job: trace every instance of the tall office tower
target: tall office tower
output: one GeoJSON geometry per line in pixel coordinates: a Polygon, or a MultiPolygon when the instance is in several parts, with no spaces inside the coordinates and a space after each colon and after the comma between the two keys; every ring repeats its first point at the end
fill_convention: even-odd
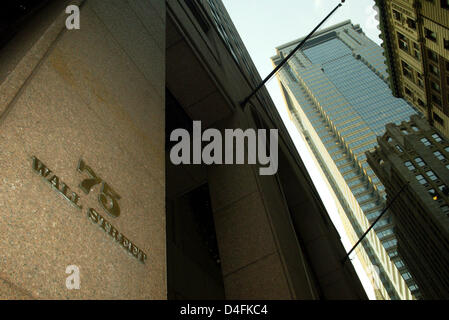
{"type": "MultiPolygon", "coordinates": [[[[352,25],[351,21],[346,21],[316,33],[289,61],[277,74],[291,117],[306,140],[317,162],[333,191],[337,200],[344,209],[347,222],[347,232],[354,243],[380,214],[385,207],[385,194],[384,187],[367,163],[365,152],[372,149],[377,144],[376,136],[383,134],[386,124],[390,122],[399,123],[417,112],[403,100],[393,97],[387,83],[387,72],[381,47],[365,36],[360,27],[352,25]]],[[[396,250],[396,243],[390,218],[386,216],[376,224],[375,232],[371,232],[363,242],[362,255],[369,258],[362,258],[368,270],[372,264],[379,268],[379,274],[388,297],[394,299],[404,299],[408,293],[408,289],[403,287],[405,280],[412,291],[416,292],[415,284],[406,271],[401,268],[402,278],[397,271],[404,264],[396,250]],[[379,245],[379,238],[383,245],[379,245]]],[[[271,59],[276,66],[302,39],[298,39],[278,47],[277,54],[271,59]]]]}
{"type": "Polygon", "coordinates": [[[426,120],[414,115],[411,120],[400,125],[388,124],[386,133],[378,139],[379,145],[376,150],[367,153],[368,161],[373,169],[384,184],[389,197],[399,195],[391,206],[398,242],[398,250],[418,285],[423,299],[449,299],[449,186],[449,141],[443,138],[426,120]]]}
{"type": "Polygon", "coordinates": [[[384,41],[383,45],[390,78],[390,86],[395,96],[404,98],[418,108],[436,128],[449,138],[449,0],[404,1],[398,0],[376,0],[376,4],[379,10],[379,24],[381,31],[381,37],[384,41]]]}

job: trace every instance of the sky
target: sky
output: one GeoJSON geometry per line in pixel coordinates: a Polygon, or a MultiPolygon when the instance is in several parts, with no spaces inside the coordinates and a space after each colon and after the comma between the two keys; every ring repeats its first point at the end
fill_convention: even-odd
{"type": "MultiPolygon", "coordinates": [[[[269,74],[273,68],[269,58],[275,55],[275,47],[307,35],[340,1],[336,0],[222,0],[236,27],[262,78],[269,74]]],[[[375,0],[347,0],[321,28],[325,28],[349,19],[355,24],[360,24],[365,34],[378,44],[382,43],[378,36],[380,32],[377,28],[378,23],[375,17],[376,13],[373,8],[375,0]]],[[[277,81],[273,78],[267,87],[276,104],[283,103],[277,81]]]]}
{"type": "MultiPolygon", "coordinates": [[[[268,75],[273,68],[270,58],[276,54],[275,48],[283,44],[305,36],[312,31],[319,22],[338,4],[341,0],[222,0],[248,51],[262,78],[268,75]]],[[[343,226],[333,199],[307,148],[306,144],[287,115],[286,107],[276,78],[274,77],[267,84],[267,88],[290,134],[326,208],[336,228],[339,232],[345,249],[349,251],[353,244],[343,232],[343,226]]],[[[355,24],[359,24],[366,35],[376,43],[381,44],[376,16],[376,12],[373,8],[375,0],[347,0],[321,28],[326,28],[349,19],[355,24]]],[[[375,298],[373,287],[356,256],[352,254],[350,258],[370,300],[375,298]]]]}

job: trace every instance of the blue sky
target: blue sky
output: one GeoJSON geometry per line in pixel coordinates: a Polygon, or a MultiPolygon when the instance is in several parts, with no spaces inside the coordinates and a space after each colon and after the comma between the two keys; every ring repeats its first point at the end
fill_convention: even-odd
{"type": "MultiPolygon", "coordinates": [[[[341,1],[338,0],[222,0],[226,7],[260,74],[263,78],[273,69],[269,58],[275,54],[275,47],[306,35],[341,1]]],[[[325,24],[324,28],[343,21],[349,19],[355,24],[360,24],[365,34],[380,45],[379,32],[375,18],[376,13],[373,9],[374,0],[347,0],[325,24]]],[[[272,91],[272,84],[269,88],[274,99],[278,101],[279,91],[275,85],[276,92],[272,91]]]]}
{"type": "MultiPolygon", "coordinates": [[[[275,48],[285,43],[307,35],[340,1],[336,0],[222,0],[228,11],[246,47],[262,78],[269,74],[273,68],[270,57],[275,55],[275,48]]],[[[288,117],[283,99],[276,78],[267,83],[267,88],[302,158],[336,228],[339,232],[343,243],[347,251],[351,248],[353,244],[344,233],[342,224],[333,198],[302,138],[288,117]]],[[[360,24],[365,34],[375,42],[381,44],[377,27],[376,13],[373,8],[375,0],[347,0],[343,5],[321,28],[325,28],[349,19],[355,24],[360,24]]],[[[350,257],[370,299],[375,297],[373,288],[355,255],[353,253],[350,257]]]]}

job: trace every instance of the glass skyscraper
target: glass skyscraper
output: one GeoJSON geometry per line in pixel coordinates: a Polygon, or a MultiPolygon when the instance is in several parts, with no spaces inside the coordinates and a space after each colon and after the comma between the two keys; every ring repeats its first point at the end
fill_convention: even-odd
{"type": "MultiPolygon", "coordinates": [[[[365,36],[360,27],[352,25],[349,20],[316,33],[289,61],[277,74],[292,119],[307,142],[308,146],[340,205],[353,230],[352,239],[354,243],[380,214],[385,207],[386,197],[384,187],[367,163],[365,152],[373,149],[376,144],[376,137],[385,133],[385,124],[392,122],[399,124],[417,112],[403,100],[393,97],[388,85],[388,76],[381,47],[365,36]]],[[[410,292],[417,293],[417,287],[397,253],[395,236],[390,218],[387,215],[376,224],[375,231],[370,233],[361,249],[366,259],[366,266],[376,266],[385,292],[378,292],[386,298],[399,299],[406,299],[410,292]],[[411,290],[403,289],[404,283],[411,290]],[[379,246],[380,241],[384,247],[379,246]]],[[[272,60],[274,64],[278,63],[303,39],[298,39],[276,48],[278,53],[272,60]]]]}

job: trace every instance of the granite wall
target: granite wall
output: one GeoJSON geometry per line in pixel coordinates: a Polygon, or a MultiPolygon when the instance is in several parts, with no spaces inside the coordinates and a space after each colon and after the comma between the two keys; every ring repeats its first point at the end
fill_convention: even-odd
{"type": "MultiPolygon", "coordinates": [[[[165,83],[165,2],[158,0],[86,0],[73,2],[81,5],[81,30],[65,29],[66,14],[59,8],[56,15],[42,13],[41,20],[52,19],[20,59],[0,59],[6,72],[0,82],[0,298],[93,299],[166,299],[165,228],[164,93],[165,83]],[[80,290],[66,288],[66,268],[75,264],[80,270],[80,290]],[[80,158],[86,165],[77,170],[80,158]],[[85,188],[87,194],[79,186],[83,180],[85,188]],[[95,210],[88,216],[89,207],[95,210]],[[33,163],[33,156],[40,161],[33,163]]],[[[14,44],[1,50],[15,50],[14,44]]]]}

